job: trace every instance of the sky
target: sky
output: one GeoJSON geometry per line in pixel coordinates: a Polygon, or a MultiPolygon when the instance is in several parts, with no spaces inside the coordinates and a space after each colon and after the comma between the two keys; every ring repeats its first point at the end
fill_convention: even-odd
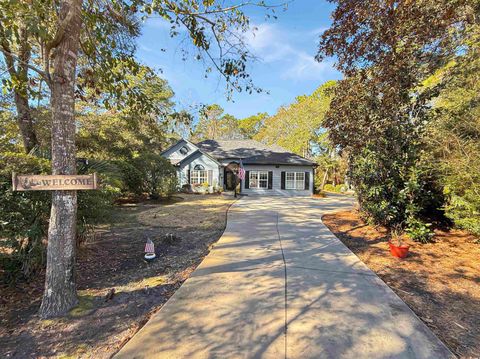
{"type": "Polygon", "coordinates": [[[178,110],[186,109],[204,104],[218,103],[226,112],[238,118],[244,118],[260,112],[266,112],[273,115],[280,106],[292,103],[297,96],[311,93],[324,82],[341,78],[341,74],[333,68],[333,60],[329,59],[321,63],[316,62],[314,58],[317,49],[319,36],[331,24],[330,15],[334,5],[322,0],[294,0],[285,11],[276,11],[277,19],[265,19],[265,10],[249,6],[243,10],[251,20],[251,25],[258,30],[245,36],[246,42],[250,50],[258,59],[248,64],[248,69],[256,86],[262,88],[266,92],[249,94],[234,92],[232,98],[228,101],[225,83],[218,74],[212,73],[205,79],[205,65],[193,59],[182,60],[182,49],[185,45],[184,36],[170,37],[170,25],[162,19],[156,18],[148,19],[143,27],[142,34],[138,41],[137,55],[142,62],[160,71],[162,77],[166,78],[175,93],[174,99],[178,110]]]}

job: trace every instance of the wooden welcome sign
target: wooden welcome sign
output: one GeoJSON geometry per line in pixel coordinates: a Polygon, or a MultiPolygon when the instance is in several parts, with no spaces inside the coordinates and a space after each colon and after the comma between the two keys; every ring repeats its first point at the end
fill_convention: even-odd
{"type": "Polygon", "coordinates": [[[13,191],[25,191],[48,190],[94,190],[98,188],[97,174],[96,173],[89,175],[18,175],[14,172],[12,175],[13,191]]]}

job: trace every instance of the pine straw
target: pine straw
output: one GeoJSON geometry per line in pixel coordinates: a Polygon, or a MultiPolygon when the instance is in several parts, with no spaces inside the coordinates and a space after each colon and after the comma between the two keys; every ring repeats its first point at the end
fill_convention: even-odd
{"type": "Polygon", "coordinates": [[[411,246],[409,255],[405,260],[398,259],[390,255],[387,242],[387,231],[383,228],[375,228],[366,224],[355,211],[343,211],[323,216],[323,220],[330,230],[407,303],[410,307],[454,353],[463,358],[480,358],[480,244],[475,243],[478,239],[464,232],[456,230],[446,231],[437,229],[433,243],[424,244],[408,242],[411,246]]]}

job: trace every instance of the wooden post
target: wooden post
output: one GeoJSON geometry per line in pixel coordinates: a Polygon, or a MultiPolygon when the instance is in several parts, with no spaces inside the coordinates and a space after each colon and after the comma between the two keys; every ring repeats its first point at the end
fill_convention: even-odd
{"type": "Polygon", "coordinates": [[[12,172],[12,187],[13,191],[16,191],[17,189],[17,177],[15,172],[12,172]]]}

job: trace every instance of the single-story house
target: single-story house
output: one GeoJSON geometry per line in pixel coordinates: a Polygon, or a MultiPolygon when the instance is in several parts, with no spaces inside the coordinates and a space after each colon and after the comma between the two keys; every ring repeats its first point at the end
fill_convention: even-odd
{"type": "Polygon", "coordinates": [[[239,181],[241,193],[249,195],[259,194],[268,195],[283,195],[308,196],[313,193],[314,185],[314,170],[316,166],[315,162],[288,151],[279,146],[273,145],[266,145],[254,140],[206,140],[196,144],[184,139],[182,139],[161,153],[176,167],[180,187],[189,184],[194,188],[207,187],[228,190],[233,190],[239,181]],[[238,173],[241,165],[245,172],[245,180],[239,180],[238,173]]]}

